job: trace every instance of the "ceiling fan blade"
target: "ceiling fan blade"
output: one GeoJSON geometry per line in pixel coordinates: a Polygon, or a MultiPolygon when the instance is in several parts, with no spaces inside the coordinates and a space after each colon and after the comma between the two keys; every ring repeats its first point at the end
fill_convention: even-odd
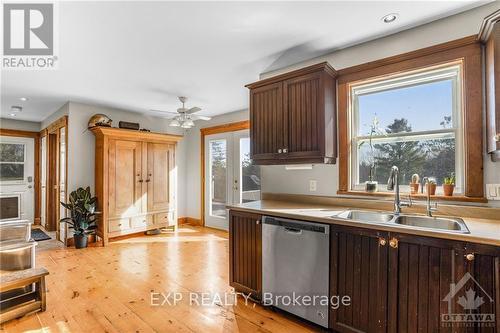
{"type": "Polygon", "coordinates": [[[187,111],[188,114],[191,114],[196,112],[201,111],[201,108],[197,107],[193,107],[188,110],[187,111]]]}
{"type": "Polygon", "coordinates": [[[158,110],[151,109],[150,111],[156,113],[161,114],[166,116],[169,115],[174,115],[178,116],[179,114],[180,113],[168,111],[158,110]]]}
{"type": "Polygon", "coordinates": [[[204,120],[206,121],[211,119],[211,117],[199,115],[191,115],[190,118],[194,120],[204,120]]]}

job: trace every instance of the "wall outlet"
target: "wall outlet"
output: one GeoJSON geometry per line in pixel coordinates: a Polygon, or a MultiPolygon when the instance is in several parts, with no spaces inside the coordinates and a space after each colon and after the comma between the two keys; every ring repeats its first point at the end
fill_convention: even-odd
{"type": "Polygon", "coordinates": [[[310,180],[309,183],[309,191],[311,192],[315,192],[317,189],[317,180],[310,180]]]}
{"type": "Polygon", "coordinates": [[[486,195],[488,200],[500,200],[500,184],[486,184],[486,195]]]}

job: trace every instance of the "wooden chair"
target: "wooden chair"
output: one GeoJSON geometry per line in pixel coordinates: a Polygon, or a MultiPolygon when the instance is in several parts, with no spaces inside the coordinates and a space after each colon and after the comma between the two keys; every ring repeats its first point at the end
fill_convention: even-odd
{"type": "Polygon", "coordinates": [[[40,311],[45,311],[46,307],[46,297],[45,276],[49,274],[49,273],[46,269],[41,267],[5,273],[0,276],[0,292],[6,292],[15,289],[35,284],[35,290],[33,295],[30,299],[11,307],[1,310],[0,315],[0,324],[16,318],[40,311]]]}

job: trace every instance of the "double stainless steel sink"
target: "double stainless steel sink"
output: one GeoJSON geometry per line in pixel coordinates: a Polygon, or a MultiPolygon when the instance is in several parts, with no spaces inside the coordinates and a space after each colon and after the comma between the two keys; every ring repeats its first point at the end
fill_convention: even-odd
{"type": "Polygon", "coordinates": [[[415,228],[431,230],[440,230],[448,232],[461,233],[470,233],[464,221],[459,218],[437,217],[433,217],[417,215],[404,214],[396,215],[391,213],[360,210],[347,210],[330,217],[363,222],[379,223],[383,223],[408,226],[415,228]]]}

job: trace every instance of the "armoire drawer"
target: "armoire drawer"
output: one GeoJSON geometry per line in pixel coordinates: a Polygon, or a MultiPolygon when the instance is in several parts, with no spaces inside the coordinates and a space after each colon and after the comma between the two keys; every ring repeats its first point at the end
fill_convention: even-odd
{"type": "Polygon", "coordinates": [[[131,218],[131,227],[135,229],[138,228],[146,228],[147,226],[152,225],[152,216],[150,215],[143,215],[145,216],[140,216],[131,218]]]}
{"type": "Polygon", "coordinates": [[[169,212],[161,212],[163,213],[158,213],[154,214],[154,224],[157,225],[168,225],[169,223],[169,212]]]}
{"type": "Polygon", "coordinates": [[[109,228],[109,232],[114,232],[123,231],[127,230],[131,228],[130,223],[130,219],[126,218],[122,218],[124,219],[118,219],[108,220],[109,228]]]}

